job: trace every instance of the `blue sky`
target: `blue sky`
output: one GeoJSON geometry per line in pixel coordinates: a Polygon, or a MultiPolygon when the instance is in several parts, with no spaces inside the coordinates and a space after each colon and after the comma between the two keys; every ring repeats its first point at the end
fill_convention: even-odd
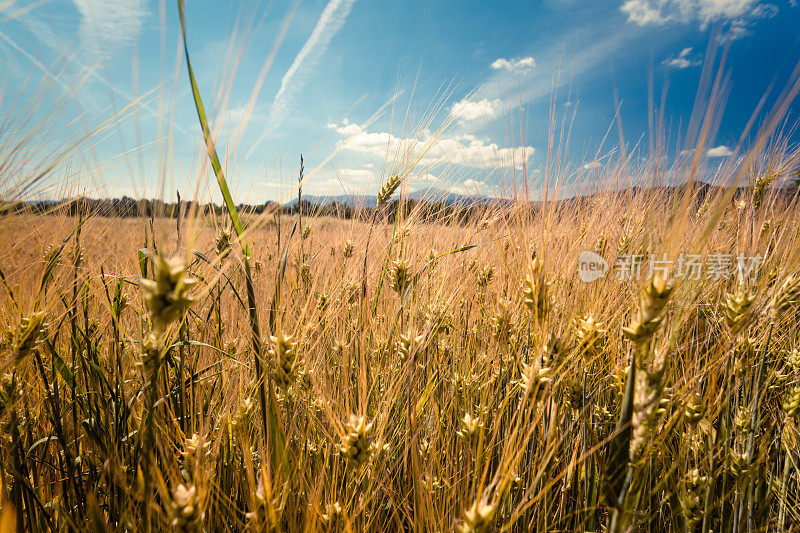
{"type": "MultiPolygon", "coordinates": [[[[406,181],[411,189],[434,187],[467,194],[493,194],[526,180],[533,191],[541,188],[551,110],[560,128],[564,116],[570,129],[567,162],[578,171],[619,144],[615,101],[620,102],[620,121],[628,147],[649,145],[648,98],[652,91],[658,108],[666,88],[664,123],[671,146],[685,135],[709,44],[730,42],[727,63],[730,78],[724,114],[709,146],[711,163],[723,160],[771,82],[780,90],[800,58],[800,8],[792,0],[546,0],[539,2],[380,2],[361,0],[230,2],[187,0],[188,43],[236,201],[252,203],[293,197],[300,152],[306,158],[306,193],[322,195],[374,193],[387,173],[415,164],[406,181]]],[[[185,197],[217,198],[204,156],[181,52],[176,3],[136,0],[0,1],[0,117],[14,116],[0,132],[6,141],[33,132],[28,167],[51,160],[66,147],[72,147],[48,187],[42,185],[37,193],[46,196],[80,192],[93,196],[159,196],[169,199],[177,187],[185,197]]]]}

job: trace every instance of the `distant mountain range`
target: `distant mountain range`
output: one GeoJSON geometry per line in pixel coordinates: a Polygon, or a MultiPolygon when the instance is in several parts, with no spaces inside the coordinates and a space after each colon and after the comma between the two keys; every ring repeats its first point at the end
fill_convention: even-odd
{"type": "MultiPolygon", "coordinates": [[[[451,206],[468,207],[474,205],[499,204],[513,203],[513,200],[481,195],[465,195],[454,193],[441,189],[433,188],[411,192],[406,199],[418,201],[435,202],[441,202],[451,206]]],[[[605,191],[600,191],[558,199],[556,203],[563,204],[582,203],[600,194],[609,194],[613,196],[637,196],[661,190],[671,195],[682,194],[686,191],[687,183],[677,185],[654,187],[656,188],[637,186],[605,191]]],[[[376,195],[366,195],[344,194],[335,196],[303,195],[303,200],[317,206],[323,206],[335,203],[355,208],[374,208],[377,203],[376,195]]],[[[696,182],[691,185],[700,200],[713,191],[720,191],[723,187],[702,182],[696,182]]],[[[294,207],[297,203],[297,198],[290,202],[284,203],[283,207],[294,207]]],[[[531,200],[531,204],[540,205],[542,200],[531,200]]],[[[746,190],[746,186],[738,189],[746,190]]]]}
{"type": "MultiPolygon", "coordinates": [[[[426,189],[412,192],[408,195],[408,199],[419,201],[424,200],[430,202],[442,202],[449,205],[466,206],[496,201],[499,199],[476,195],[462,195],[439,189],[426,189]]],[[[303,195],[303,200],[315,205],[323,206],[335,203],[355,208],[374,208],[377,204],[377,195],[369,195],[343,194],[335,196],[303,195]]],[[[284,207],[291,207],[297,205],[298,199],[283,204],[284,207]]]]}
{"type": "MultiPolygon", "coordinates": [[[[24,212],[31,208],[45,212],[60,206],[66,206],[74,212],[88,208],[106,216],[138,216],[144,213],[148,216],[153,210],[171,216],[179,214],[182,208],[178,204],[151,199],[137,200],[127,197],[108,199],[76,198],[72,199],[6,202],[0,202],[0,212],[24,212]]],[[[690,190],[695,202],[702,202],[707,197],[723,191],[726,187],[700,182],[695,183],[652,187],[635,186],[627,188],[602,191],[559,199],[554,202],[563,207],[585,205],[598,195],[621,198],[661,193],[669,197],[681,197],[690,190]]],[[[512,199],[475,195],[463,195],[439,189],[426,189],[410,193],[407,199],[418,202],[430,204],[442,203],[457,210],[478,207],[500,207],[515,203],[512,199]]],[[[335,204],[348,210],[375,209],[377,202],[376,195],[343,194],[334,196],[304,195],[303,202],[322,208],[335,204]]],[[[790,185],[770,189],[770,194],[791,201],[799,195],[797,186],[790,185]]],[[[239,204],[237,208],[259,213],[277,206],[276,202],[268,201],[262,204],[252,205],[239,204]]],[[[203,212],[223,213],[223,206],[211,203],[197,204],[203,212]]],[[[739,186],[734,195],[735,199],[752,193],[750,186],[739,186]]],[[[284,210],[293,210],[297,204],[297,198],[281,205],[284,210]]],[[[531,207],[539,207],[544,203],[540,200],[530,200],[531,207]]]]}

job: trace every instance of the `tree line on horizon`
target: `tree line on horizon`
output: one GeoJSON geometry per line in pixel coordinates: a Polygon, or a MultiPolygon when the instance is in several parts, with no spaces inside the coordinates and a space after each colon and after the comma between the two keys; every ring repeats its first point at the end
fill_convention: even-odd
{"type": "MultiPolygon", "coordinates": [[[[201,203],[191,200],[168,202],[157,199],[145,199],[137,200],[127,196],[108,199],[77,198],[62,200],[45,200],[29,202],[18,201],[4,204],[0,212],[18,214],[55,214],[73,216],[90,213],[94,216],[114,218],[177,218],[195,212],[198,217],[222,216],[226,213],[224,205],[211,202],[201,203]]],[[[383,215],[392,223],[401,209],[406,214],[414,211],[424,219],[431,220],[449,219],[464,223],[485,217],[487,212],[498,202],[492,199],[467,203],[448,202],[441,200],[395,199],[380,208],[383,215]]],[[[373,217],[378,207],[354,205],[333,200],[325,203],[318,203],[303,199],[285,205],[271,200],[259,204],[238,204],[237,209],[242,215],[259,216],[265,213],[276,215],[297,215],[323,217],[328,216],[343,219],[359,218],[367,221],[373,217]]]]}

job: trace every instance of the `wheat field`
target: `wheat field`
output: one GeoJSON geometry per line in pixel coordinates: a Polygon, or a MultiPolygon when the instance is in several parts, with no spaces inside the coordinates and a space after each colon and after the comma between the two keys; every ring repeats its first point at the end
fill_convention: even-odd
{"type": "Polygon", "coordinates": [[[248,274],[240,246],[217,217],[107,219],[86,214],[15,214],[2,217],[3,320],[9,332],[3,345],[3,527],[36,529],[315,530],[677,530],[791,530],[798,519],[797,418],[800,407],[800,364],[796,329],[798,295],[796,210],[785,194],[768,193],[754,206],[754,190],[720,189],[699,202],[691,188],[596,196],[580,204],[556,203],[536,209],[522,202],[487,209],[479,220],[454,222],[401,212],[391,224],[382,214],[350,220],[311,216],[281,215],[249,222],[246,237],[253,245],[248,274]],[[620,279],[613,271],[589,284],[577,278],[577,256],[585,249],[613,258],[631,251],[693,251],[701,245],[710,254],[760,253],[764,258],[758,276],[620,279]],[[253,301],[260,336],[254,338],[249,303],[253,301]]]}
{"type": "Polygon", "coordinates": [[[219,213],[184,202],[168,213],[139,207],[139,216],[111,217],[82,197],[33,206],[22,195],[46,177],[16,164],[20,145],[0,144],[0,170],[9,176],[0,189],[0,326],[0,531],[607,531],[800,531],[800,311],[799,148],[791,144],[790,106],[800,86],[796,75],[749,145],[743,143],[728,163],[711,170],[699,160],[716,119],[717,91],[701,104],[696,150],[669,158],[657,147],[637,165],[622,150],[593,169],[595,188],[567,182],[574,173],[553,134],[546,153],[545,194],[536,199],[524,188],[476,205],[447,206],[446,198],[411,199],[411,182],[431,138],[389,156],[374,203],[339,216],[302,204],[302,177],[297,204],[250,211],[236,207],[183,42],[201,139],[224,204],[219,213]],[[600,271],[582,270],[588,257],[600,271]]]}

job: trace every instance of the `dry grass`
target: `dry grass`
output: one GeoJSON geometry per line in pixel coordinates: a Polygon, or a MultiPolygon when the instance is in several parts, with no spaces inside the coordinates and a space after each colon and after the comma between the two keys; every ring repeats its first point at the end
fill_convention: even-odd
{"type": "Polygon", "coordinates": [[[546,210],[532,210],[524,202],[496,209],[483,221],[465,226],[419,219],[414,211],[394,225],[379,217],[370,236],[370,222],[305,217],[306,239],[294,234],[285,219],[279,251],[275,225],[249,228],[256,306],[265,316],[273,305],[281,258],[288,257],[272,331],[263,318],[268,433],[262,429],[240,252],[235,246],[219,250],[213,221],[185,218],[178,243],[175,220],[72,218],[60,215],[10,215],[2,218],[3,322],[11,332],[4,346],[2,424],[3,494],[20,527],[137,529],[137,524],[192,530],[335,529],[596,530],[604,524],[613,529],[775,529],[798,520],[797,421],[797,286],[783,281],[797,270],[797,210],[783,198],[769,193],[756,210],[745,192],[740,202],[724,197],[699,210],[676,193],[654,192],[634,196],[600,195],[585,204],[553,204],[546,210]],[[578,253],[594,249],[611,259],[629,249],[658,253],[697,250],[706,253],[768,255],[757,280],[740,287],[734,279],[683,281],[671,293],[657,280],[637,310],[638,283],[608,277],[587,285],[575,275],[578,253]],[[178,273],[186,260],[191,305],[181,306],[170,285],[147,289],[175,305],[172,316],[142,296],[141,281],[159,271],[159,254],[178,258],[171,268],[178,273]],[[47,325],[34,331],[23,319],[44,315],[47,325]],[[400,257],[406,272],[398,282],[400,257]]]}
{"type": "MultiPolygon", "coordinates": [[[[596,185],[638,184],[646,189],[596,193],[584,199],[532,206],[525,188],[470,222],[428,216],[418,205],[390,218],[397,198],[403,203],[422,159],[451,121],[423,140],[387,155],[376,210],[348,220],[269,213],[240,220],[219,162],[196,85],[192,88],[208,154],[227,205],[226,220],[201,217],[191,210],[179,219],[104,219],[88,211],[72,218],[59,206],[49,214],[13,213],[6,207],[44,187],[61,162],[28,165],[36,139],[25,127],[24,143],[0,145],[0,167],[10,177],[0,185],[0,324],[9,330],[0,347],[0,530],[354,531],[401,530],[436,531],[796,531],[799,520],[800,339],[794,325],[800,316],[800,228],[795,197],[774,188],[796,178],[800,151],[790,143],[785,117],[800,86],[798,71],[762,124],[753,146],[714,172],[704,168],[700,155],[712,135],[725,82],[708,68],[688,134],[694,153],[668,166],[663,139],[638,161],[623,150],[590,172],[596,185]],[[577,277],[577,256],[590,249],[612,262],[622,253],[677,257],[681,254],[764,256],[758,276],[681,278],[674,269],[649,278],[647,261],[638,280],[618,280],[613,272],[587,284],[577,277]],[[717,184],[708,195],[698,197],[697,176],[717,184]]],[[[554,196],[564,192],[575,176],[553,113],[541,184],[554,196]]],[[[442,102],[426,112],[417,131],[427,131],[442,102]]],[[[532,184],[531,176],[508,176],[511,183],[532,184]]],[[[79,151],[79,141],[56,160],[79,151]]],[[[18,109],[7,124],[25,117],[18,109]]]]}

